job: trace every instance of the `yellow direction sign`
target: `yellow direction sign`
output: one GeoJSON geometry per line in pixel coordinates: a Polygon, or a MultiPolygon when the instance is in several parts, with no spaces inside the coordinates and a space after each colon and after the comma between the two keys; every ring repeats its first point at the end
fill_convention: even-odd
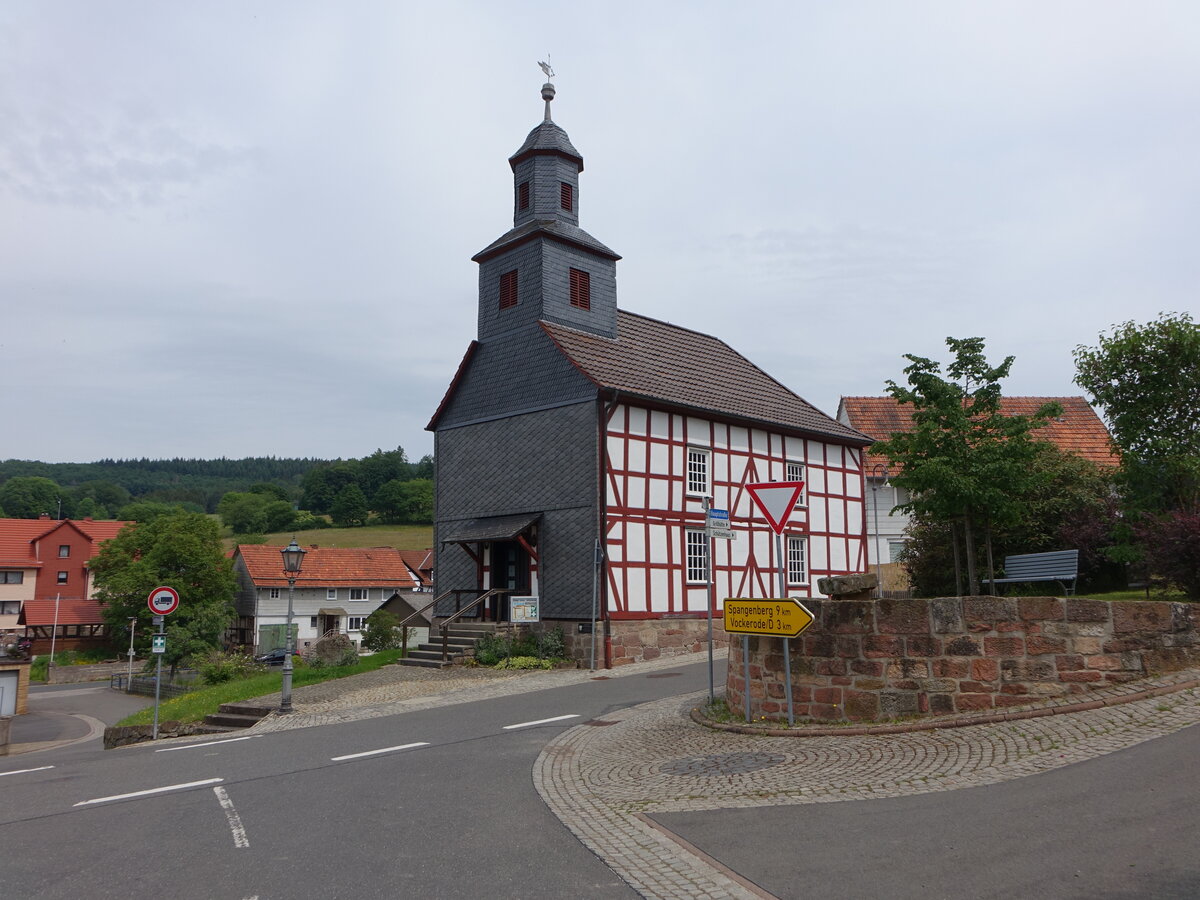
{"type": "Polygon", "coordinates": [[[729,633],[765,635],[789,638],[798,636],[814,622],[814,615],[795,598],[769,599],[755,599],[727,598],[724,602],[724,629],[729,633]]]}

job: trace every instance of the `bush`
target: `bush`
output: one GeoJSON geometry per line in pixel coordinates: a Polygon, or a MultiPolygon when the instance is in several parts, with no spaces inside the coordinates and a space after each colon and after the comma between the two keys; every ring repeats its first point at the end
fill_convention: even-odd
{"type": "Polygon", "coordinates": [[[246,678],[265,671],[265,667],[255,662],[252,656],[239,652],[214,650],[203,657],[193,661],[203,683],[213,685],[246,678]]]}
{"type": "Polygon", "coordinates": [[[1189,600],[1200,601],[1200,514],[1175,511],[1160,516],[1145,519],[1134,528],[1135,537],[1141,548],[1145,563],[1151,575],[1183,591],[1189,600]]]}
{"type": "Polygon", "coordinates": [[[398,648],[401,644],[401,634],[398,625],[399,619],[395,614],[383,609],[377,609],[367,617],[366,628],[362,640],[363,647],[368,650],[379,651],[398,648]]]}
{"type": "Polygon", "coordinates": [[[340,647],[335,650],[321,654],[315,654],[308,658],[306,662],[308,668],[318,669],[356,666],[360,660],[354,646],[349,647],[340,647]]]}
{"type": "MultiPolygon", "coordinates": [[[[557,627],[544,632],[526,634],[516,639],[506,636],[491,634],[485,635],[478,640],[475,651],[475,659],[480,665],[513,668],[531,668],[527,666],[498,666],[502,661],[514,658],[532,658],[536,660],[553,660],[565,658],[565,637],[561,628],[557,627]]],[[[539,667],[549,669],[549,665],[539,667]]]]}
{"type": "Polygon", "coordinates": [[[522,670],[543,669],[549,669],[553,667],[552,661],[547,659],[539,659],[535,657],[527,656],[514,656],[501,660],[493,666],[498,669],[518,669],[522,670]]]}

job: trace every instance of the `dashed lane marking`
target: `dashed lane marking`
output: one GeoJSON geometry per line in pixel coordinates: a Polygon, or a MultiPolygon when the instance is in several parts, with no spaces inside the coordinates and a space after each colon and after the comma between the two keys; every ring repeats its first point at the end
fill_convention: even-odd
{"type": "Polygon", "coordinates": [[[569,714],[550,718],[527,722],[504,726],[504,730],[510,730],[552,723],[581,717],[577,714],[569,714]]]}
{"type": "Polygon", "coordinates": [[[194,749],[228,743],[249,740],[259,735],[250,735],[239,737],[219,740],[193,744],[162,748],[155,750],[156,753],[194,749]]]}
{"type": "Polygon", "coordinates": [[[216,786],[213,790],[223,810],[232,833],[235,847],[240,848],[249,848],[249,841],[239,815],[236,810],[224,787],[216,786]]]}
{"type": "Polygon", "coordinates": [[[21,774],[46,770],[54,768],[54,765],[10,771],[6,772],[0,772],[0,777],[11,775],[21,774]]]}
{"type": "Polygon", "coordinates": [[[428,742],[416,742],[408,744],[390,747],[340,756],[331,758],[331,761],[341,761],[377,755],[421,747],[430,745],[428,742]]]}
{"type": "Polygon", "coordinates": [[[223,782],[223,778],[212,778],[205,780],[161,787],[147,790],[93,799],[73,804],[77,807],[158,794],[176,791],[223,782]]]}

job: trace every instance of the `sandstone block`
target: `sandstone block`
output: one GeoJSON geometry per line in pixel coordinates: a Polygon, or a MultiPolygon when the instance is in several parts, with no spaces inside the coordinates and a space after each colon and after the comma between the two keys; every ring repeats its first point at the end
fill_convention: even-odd
{"type": "Polygon", "coordinates": [[[1048,597],[1026,597],[1017,599],[1018,614],[1022,620],[1033,621],[1060,620],[1064,618],[1064,609],[1062,601],[1056,598],[1048,597]]]}
{"type": "Polygon", "coordinates": [[[965,635],[947,641],[945,648],[945,652],[947,656],[978,656],[982,654],[982,646],[979,639],[965,635]]]}
{"type": "Polygon", "coordinates": [[[963,599],[963,613],[965,622],[969,625],[982,623],[987,624],[1016,621],[1018,617],[1016,599],[991,597],[970,597],[963,599]]]}
{"type": "Polygon", "coordinates": [[[984,638],[984,651],[987,656],[996,657],[1011,657],[1025,655],[1025,642],[1020,638],[1013,638],[984,638]]]}
{"type": "Polygon", "coordinates": [[[959,598],[939,598],[930,601],[930,614],[934,632],[940,634],[959,633],[965,630],[963,617],[962,602],[959,598]]]}
{"type": "Polygon", "coordinates": [[[1103,601],[1080,598],[1067,598],[1065,602],[1065,617],[1068,622],[1102,622],[1107,623],[1109,619],[1109,604],[1103,601]]]}
{"type": "Polygon", "coordinates": [[[817,584],[818,589],[821,593],[833,598],[859,594],[873,591],[878,585],[878,579],[875,573],[862,573],[819,578],[817,584]]]}
{"type": "Polygon", "coordinates": [[[934,677],[960,679],[968,677],[970,661],[963,659],[943,658],[932,659],[932,673],[934,677]]]}
{"type": "Polygon", "coordinates": [[[1113,630],[1115,634],[1147,631],[1160,633],[1172,630],[1174,617],[1173,604],[1162,602],[1144,602],[1129,601],[1112,603],[1113,630]]]}
{"type": "Polygon", "coordinates": [[[878,601],[876,629],[883,634],[928,634],[930,626],[928,602],[924,600],[891,600],[886,599],[878,601]]]}

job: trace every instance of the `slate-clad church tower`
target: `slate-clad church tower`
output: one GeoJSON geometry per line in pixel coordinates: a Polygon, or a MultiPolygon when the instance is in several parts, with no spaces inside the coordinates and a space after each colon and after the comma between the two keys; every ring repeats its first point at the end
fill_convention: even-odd
{"type": "MultiPolygon", "coordinates": [[[[543,85],[545,117],[508,161],[513,173],[513,228],[474,257],[480,266],[477,333],[428,428],[435,432],[435,592],[500,587],[540,597],[542,620],[562,626],[577,655],[585,659],[592,639],[579,626],[590,620],[596,596],[605,664],[697,650],[708,603],[704,583],[703,501],[728,509],[741,541],[720,542],[713,559],[718,596],[773,596],[768,586],[779,567],[771,537],[743,489],[745,482],[805,478],[810,484],[786,540],[790,593],[812,597],[816,576],[866,570],[861,450],[870,440],[811,406],[714,337],[617,309],[615,267],[619,256],[578,226],[583,158],[549,113],[555,87],[543,85]]],[[[444,615],[455,608],[449,599],[436,610],[444,615]]]]}

